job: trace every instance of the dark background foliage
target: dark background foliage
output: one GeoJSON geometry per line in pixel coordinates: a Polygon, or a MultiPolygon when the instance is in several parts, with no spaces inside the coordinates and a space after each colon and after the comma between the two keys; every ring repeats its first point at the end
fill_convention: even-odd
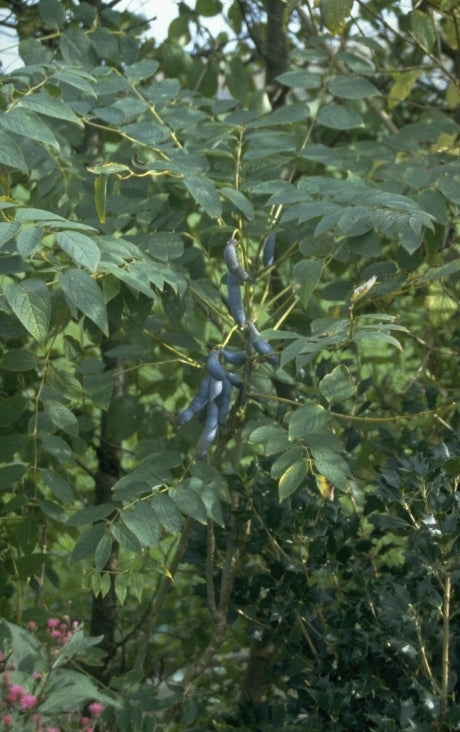
{"type": "Polygon", "coordinates": [[[459,12],[451,0],[406,5],[382,2],[283,3],[279,0],[181,3],[164,40],[150,38],[148,21],[110,3],[40,1],[2,4],[2,25],[17,32],[21,62],[1,79],[0,102],[0,334],[1,615],[3,690],[0,725],[17,729],[76,729],[89,701],[105,705],[97,729],[120,730],[458,730],[458,478],[460,471],[458,392],[459,320],[459,12]],[[232,377],[230,410],[209,445],[210,408],[180,420],[210,368],[209,355],[216,346],[247,353],[243,364],[219,363],[232,377]],[[238,259],[251,278],[228,290],[224,247],[233,235],[238,259]],[[51,616],[75,629],[71,641],[57,650],[45,630],[51,616]],[[7,697],[10,680],[37,696],[33,710],[20,709],[7,697]],[[235,292],[240,293],[246,318],[262,333],[258,342],[247,325],[235,323],[235,292]],[[207,19],[221,16],[223,29],[214,37],[207,29],[207,19]],[[276,236],[273,264],[263,254],[268,235],[276,236]]]}

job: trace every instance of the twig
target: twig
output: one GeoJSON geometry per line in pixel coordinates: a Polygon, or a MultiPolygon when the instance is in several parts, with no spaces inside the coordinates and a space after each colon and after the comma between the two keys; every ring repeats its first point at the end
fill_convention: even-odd
{"type": "Polygon", "coordinates": [[[449,680],[449,661],[450,639],[449,635],[450,631],[450,611],[451,589],[451,574],[447,572],[444,583],[443,614],[443,636],[442,659],[441,703],[443,713],[447,711],[449,680]]]}
{"type": "Polygon", "coordinates": [[[151,636],[161,611],[169,589],[180,562],[186,549],[193,522],[193,518],[188,518],[185,522],[179,542],[169,568],[168,574],[163,576],[158,589],[152,609],[144,629],[143,640],[140,644],[135,664],[136,669],[142,671],[151,636]]]}

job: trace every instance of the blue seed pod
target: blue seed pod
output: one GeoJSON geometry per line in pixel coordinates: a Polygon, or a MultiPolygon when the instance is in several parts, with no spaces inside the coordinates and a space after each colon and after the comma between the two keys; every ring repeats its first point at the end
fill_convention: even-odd
{"type": "Polygon", "coordinates": [[[231,385],[238,388],[242,385],[243,381],[240,375],[232,372],[227,372],[227,378],[231,385]]]}
{"type": "Polygon", "coordinates": [[[259,332],[252,322],[248,322],[249,339],[251,344],[255,351],[261,355],[268,356],[267,360],[273,365],[277,365],[279,362],[279,357],[275,354],[271,345],[261,337],[259,332]]]}
{"type": "Polygon", "coordinates": [[[236,276],[232,272],[228,272],[227,277],[228,299],[230,311],[237,325],[243,326],[246,321],[246,317],[243,305],[240,286],[240,282],[236,276]]]}
{"type": "Polygon", "coordinates": [[[179,427],[186,423],[192,419],[195,413],[195,412],[189,409],[184,409],[186,410],[181,411],[177,417],[176,422],[176,426],[179,427]]]}
{"type": "Polygon", "coordinates": [[[268,235],[268,236],[264,244],[262,256],[264,266],[268,267],[272,265],[274,261],[275,257],[276,239],[276,234],[272,233],[268,235]]]}
{"type": "Polygon", "coordinates": [[[219,351],[215,350],[212,350],[208,358],[207,363],[207,369],[209,373],[214,379],[221,380],[225,379],[226,373],[219,360],[219,351]]]}
{"type": "Polygon", "coordinates": [[[210,378],[209,397],[209,401],[213,401],[217,399],[220,395],[222,393],[224,380],[219,380],[212,377],[210,378]]]}
{"type": "Polygon", "coordinates": [[[234,239],[230,239],[224,250],[224,260],[229,271],[235,275],[239,280],[243,282],[251,279],[250,275],[248,274],[240,264],[236,250],[236,243],[234,239]]]}
{"type": "Polygon", "coordinates": [[[203,408],[208,401],[209,397],[211,378],[210,376],[206,376],[201,382],[199,386],[196,394],[186,409],[179,413],[176,422],[177,426],[180,426],[191,420],[193,416],[203,408]]]}
{"type": "Polygon", "coordinates": [[[222,348],[221,352],[227,362],[236,365],[242,365],[247,360],[247,355],[246,351],[242,350],[231,350],[224,348],[222,348]]]}
{"type": "Polygon", "coordinates": [[[205,424],[198,443],[196,454],[196,459],[205,459],[212,444],[216,436],[218,427],[219,413],[219,407],[215,401],[209,401],[207,407],[205,424]]]}
{"type": "Polygon", "coordinates": [[[230,380],[226,377],[222,382],[222,391],[216,401],[218,408],[218,421],[219,425],[223,425],[228,414],[230,407],[232,391],[232,386],[230,380]]]}

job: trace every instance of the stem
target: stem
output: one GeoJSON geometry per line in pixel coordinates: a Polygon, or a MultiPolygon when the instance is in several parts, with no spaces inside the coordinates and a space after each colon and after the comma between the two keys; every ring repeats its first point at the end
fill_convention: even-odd
{"type": "Polygon", "coordinates": [[[450,646],[449,642],[450,620],[451,581],[451,576],[448,572],[445,577],[444,586],[443,611],[443,636],[442,659],[441,703],[443,715],[447,711],[449,680],[449,656],[450,646]]]}
{"type": "Polygon", "coordinates": [[[151,612],[146,623],[143,634],[143,640],[140,644],[135,664],[136,669],[142,671],[152,633],[162,609],[165,600],[169,589],[171,585],[180,562],[186,549],[191,529],[194,519],[188,518],[184,525],[180,539],[167,574],[164,575],[157,590],[151,612]]]}

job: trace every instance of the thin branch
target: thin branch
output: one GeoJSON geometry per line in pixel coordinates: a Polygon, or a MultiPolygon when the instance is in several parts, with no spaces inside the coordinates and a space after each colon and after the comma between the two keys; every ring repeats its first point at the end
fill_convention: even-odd
{"type": "Polygon", "coordinates": [[[163,607],[168,591],[171,585],[188,543],[190,533],[193,523],[193,519],[189,518],[185,521],[181,536],[167,574],[164,575],[157,590],[151,612],[145,625],[143,636],[143,642],[140,643],[135,665],[136,669],[142,671],[151,636],[163,607]]]}
{"type": "Polygon", "coordinates": [[[442,659],[441,703],[442,710],[445,714],[448,704],[449,677],[449,662],[450,640],[450,612],[451,590],[451,576],[449,572],[445,576],[444,587],[443,610],[443,636],[442,659]]]}

